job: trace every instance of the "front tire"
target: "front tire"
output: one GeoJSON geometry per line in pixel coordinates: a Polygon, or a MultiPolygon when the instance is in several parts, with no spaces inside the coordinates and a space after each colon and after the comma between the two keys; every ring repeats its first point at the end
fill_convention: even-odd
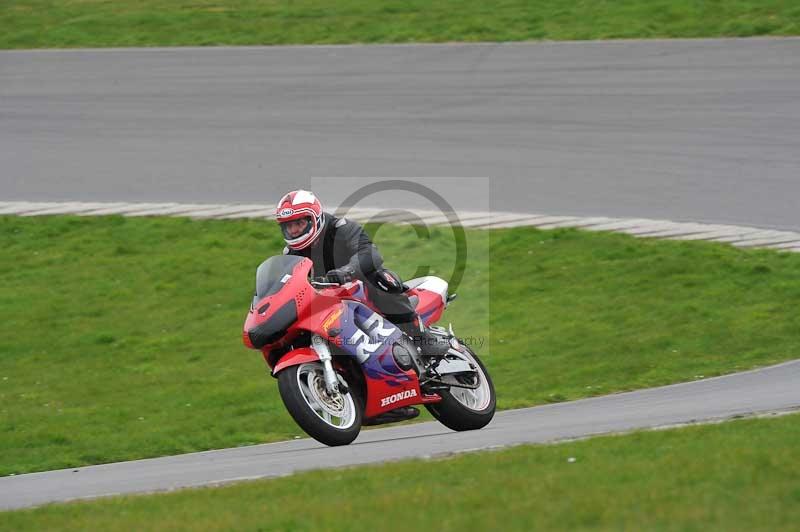
{"type": "MultiPolygon", "coordinates": [[[[363,414],[360,401],[356,400],[352,392],[331,396],[326,391],[322,363],[312,362],[286,368],[278,374],[278,388],[286,409],[295,421],[309,436],[326,445],[333,446],[347,445],[357,438],[361,428],[363,414]]],[[[352,391],[352,386],[347,385],[352,391]]]]}
{"type": "Polygon", "coordinates": [[[496,396],[493,384],[487,370],[478,357],[468,347],[463,346],[464,352],[477,369],[477,377],[466,378],[448,375],[447,379],[455,383],[476,384],[475,379],[479,387],[475,390],[453,387],[446,391],[436,392],[442,397],[442,401],[425,405],[429,412],[441,423],[451,429],[457,431],[477,430],[487,425],[493,418],[496,408],[496,396]]]}

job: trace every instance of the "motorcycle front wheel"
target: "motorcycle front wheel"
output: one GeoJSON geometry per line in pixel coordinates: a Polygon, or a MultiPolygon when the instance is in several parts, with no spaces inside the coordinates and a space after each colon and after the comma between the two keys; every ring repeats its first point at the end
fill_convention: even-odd
{"type": "Polygon", "coordinates": [[[492,420],[496,409],[496,396],[494,387],[488,372],[478,357],[468,347],[464,346],[464,353],[476,368],[475,374],[471,376],[444,376],[442,381],[454,384],[448,391],[436,391],[442,397],[442,401],[425,405],[429,412],[441,423],[451,429],[457,431],[476,430],[484,427],[492,420]],[[458,385],[467,385],[473,388],[460,387],[458,385]]]}
{"type": "Polygon", "coordinates": [[[289,367],[278,373],[278,386],[281,397],[287,410],[298,425],[311,437],[328,446],[337,446],[350,444],[358,435],[361,428],[363,415],[360,402],[355,399],[352,393],[329,394],[326,389],[322,362],[312,362],[289,367]]]}

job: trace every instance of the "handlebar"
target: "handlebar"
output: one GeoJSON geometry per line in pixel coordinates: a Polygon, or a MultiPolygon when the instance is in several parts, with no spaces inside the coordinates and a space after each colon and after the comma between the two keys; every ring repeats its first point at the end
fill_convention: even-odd
{"type": "Polygon", "coordinates": [[[310,284],[314,287],[324,288],[329,287],[337,287],[342,285],[339,283],[332,282],[325,276],[318,277],[314,277],[309,280],[310,284]]]}

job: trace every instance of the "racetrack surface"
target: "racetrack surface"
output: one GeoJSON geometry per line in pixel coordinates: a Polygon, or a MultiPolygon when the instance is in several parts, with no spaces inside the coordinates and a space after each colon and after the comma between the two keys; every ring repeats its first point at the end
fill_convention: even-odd
{"type": "Polygon", "coordinates": [[[544,442],[614,432],[707,420],[723,419],[752,413],[800,408],[800,360],[758,370],[651,389],[498,413],[492,423],[482,430],[459,433],[453,432],[434,422],[364,431],[351,446],[330,448],[308,439],[129,462],[0,478],[0,509],[12,509],[58,501],[121,494],[170,490],[185,487],[217,484],[239,480],[280,476],[311,469],[360,465],[402,459],[428,457],[450,453],[535,442],[544,442]]]}
{"type": "MultiPolygon", "coordinates": [[[[286,190],[327,181],[347,192],[352,186],[345,176],[489,176],[491,197],[463,185],[447,186],[447,198],[455,209],[697,221],[798,230],[800,198],[800,38],[775,39],[676,40],[449,45],[265,47],[0,52],[0,200],[219,203],[270,203],[286,190]],[[336,180],[310,180],[315,176],[336,176],[336,180]]],[[[385,205],[431,207],[392,196],[385,205]]]]}

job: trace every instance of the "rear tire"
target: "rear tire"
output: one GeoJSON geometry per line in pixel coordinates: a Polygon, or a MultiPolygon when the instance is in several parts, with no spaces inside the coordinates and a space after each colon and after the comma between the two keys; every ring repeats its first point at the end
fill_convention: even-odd
{"type": "MultiPolygon", "coordinates": [[[[278,388],[286,409],[298,425],[311,437],[328,446],[337,446],[350,444],[358,435],[362,426],[363,408],[360,401],[356,399],[352,392],[331,397],[325,390],[323,367],[318,361],[289,367],[278,373],[278,388]]],[[[352,388],[348,382],[348,388],[352,388]]]]}
{"type": "MultiPolygon", "coordinates": [[[[468,347],[463,346],[465,353],[477,367],[479,389],[474,391],[462,388],[451,388],[450,390],[437,392],[443,399],[439,402],[425,405],[429,412],[441,423],[452,430],[459,431],[476,430],[484,427],[492,420],[496,409],[496,396],[493,384],[486,368],[477,356],[468,347]]],[[[450,377],[451,380],[457,377],[450,377]]]]}

